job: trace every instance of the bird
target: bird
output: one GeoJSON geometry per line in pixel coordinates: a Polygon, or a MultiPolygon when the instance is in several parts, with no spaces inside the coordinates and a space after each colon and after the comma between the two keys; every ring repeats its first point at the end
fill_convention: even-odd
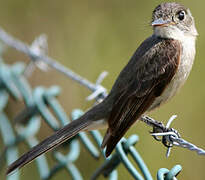
{"type": "Polygon", "coordinates": [[[19,158],[8,167],[7,174],[23,166],[42,154],[58,146],[67,140],[76,135],[81,131],[86,131],[103,128],[107,128],[101,147],[106,149],[105,154],[107,158],[110,155],[117,144],[127,131],[135,122],[139,120],[141,116],[159,107],[174,96],[186,81],[190,73],[195,58],[196,48],[195,49],[196,39],[198,34],[195,25],[194,19],[189,9],[185,7],[185,6],[175,2],[165,2],[157,6],[153,11],[150,25],[153,29],[153,33],[145,40],[139,46],[127,64],[119,74],[107,97],[101,102],[92,107],[79,118],[71,122],[57,131],[52,135],[41,142],[19,158]]]}

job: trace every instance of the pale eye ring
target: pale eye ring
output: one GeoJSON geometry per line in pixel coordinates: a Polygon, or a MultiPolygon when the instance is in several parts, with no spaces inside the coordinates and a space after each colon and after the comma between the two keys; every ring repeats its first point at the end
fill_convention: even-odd
{"type": "Polygon", "coordinates": [[[185,14],[186,14],[184,10],[180,10],[177,14],[177,18],[181,21],[184,20],[185,16],[185,14]]]}

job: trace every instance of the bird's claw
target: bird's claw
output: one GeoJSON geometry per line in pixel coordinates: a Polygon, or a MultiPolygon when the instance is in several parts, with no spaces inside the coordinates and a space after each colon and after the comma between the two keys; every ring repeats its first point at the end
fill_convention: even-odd
{"type": "Polygon", "coordinates": [[[161,141],[162,139],[154,135],[152,135],[155,140],[157,141],[161,141]]]}
{"type": "Polygon", "coordinates": [[[171,135],[174,135],[180,138],[181,137],[178,131],[173,128],[168,128],[166,132],[164,133],[168,132],[166,133],[170,133],[169,134],[162,136],[162,144],[166,147],[168,148],[173,147],[173,143],[171,139],[170,138],[171,135]],[[173,134],[170,134],[171,133],[173,134]]]}

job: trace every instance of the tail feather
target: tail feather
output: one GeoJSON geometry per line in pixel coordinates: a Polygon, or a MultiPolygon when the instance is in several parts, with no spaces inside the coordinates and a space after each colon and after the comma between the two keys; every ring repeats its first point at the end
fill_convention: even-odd
{"type": "Polygon", "coordinates": [[[109,130],[108,128],[107,132],[106,132],[101,145],[101,149],[104,149],[106,147],[106,143],[107,144],[109,139],[111,135],[109,131],[109,130]]]}
{"type": "Polygon", "coordinates": [[[101,145],[101,147],[103,150],[106,146],[105,156],[108,157],[112,152],[121,138],[121,136],[113,136],[109,128],[108,129],[103,139],[103,141],[101,145]]]}
{"type": "Polygon", "coordinates": [[[115,148],[118,142],[120,141],[121,137],[119,138],[120,137],[115,137],[111,135],[107,141],[105,155],[106,157],[110,156],[110,155],[115,148]]]}
{"type": "Polygon", "coordinates": [[[7,173],[8,174],[15,170],[15,169],[23,167],[25,165],[33,160],[37,157],[46,152],[52,149],[69,139],[74,136],[80,131],[84,129],[92,123],[92,121],[87,120],[83,119],[83,115],[82,118],[76,119],[78,120],[73,121],[61,129],[56,132],[51,136],[47,138],[43,141],[37,145],[35,146],[29,151],[23,155],[17,160],[11,164],[8,168],[7,173]]]}
{"type": "Polygon", "coordinates": [[[106,138],[103,144],[103,148],[106,147],[105,156],[108,157],[109,157],[112,152],[116,146],[119,141],[120,141],[121,137],[122,136],[115,136],[117,137],[113,136],[110,132],[110,134],[106,134],[105,138],[106,136],[106,138]]]}

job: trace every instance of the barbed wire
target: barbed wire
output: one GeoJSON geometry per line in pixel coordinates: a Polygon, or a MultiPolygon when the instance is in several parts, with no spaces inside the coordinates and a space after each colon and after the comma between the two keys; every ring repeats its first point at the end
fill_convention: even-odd
{"type": "Polygon", "coordinates": [[[161,122],[157,122],[157,121],[147,116],[145,116],[141,117],[141,120],[154,128],[153,132],[150,134],[155,137],[158,136],[163,136],[163,139],[161,140],[164,144],[166,143],[170,144],[168,146],[168,150],[166,156],[168,157],[170,153],[170,151],[173,145],[176,146],[188,149],[189,150],[197,152],[198,155],[205,155],[205,150],[201,148],[200,148],[193,144],[187,141],[180,137],[180,135],[175,129],[171,128],[169,128],[171,124],[171,122],[178,116],[174,115],[169,119],[169,120],[166,126],[164,126],[161,122]]]}
{"type": "MultiPolygon", "coordinates": [[[[38,130],[32,130],[33,125],[31,126],[32,123],[40,122],[38,115],[40,114],[47,123],[52,129],[56,130],[68,123],[69,120],[58,102],[55,98],[59,92],[59,88],[55,87],[48,90],[41,87],[37,88],[32,92],[27,81],[23,76],[25,71],[25,67],[23,67],[22,63],[18,63],[9,69],[9,66],[2,63],[0,71],[1,81],[4,86],[3,92],[18,100],[22,97],[26,105],[26,111],[23,111],[16,119],[20,119],[24,116],[25,119],[29,119],[29,123],[27,124],[26,129],[20,125],[15,126],[19,135],[11,140],[5,142],[8,151],[13,148],[15,151],[17,143],[24,141],[31,147],[38,143],[38,142],[34,135],[38,130]],[[49,104],[61,124],[56,120],[47,107],[49,104]]],[[[37,38],[32,45],[32,47],[18,40],[7,33],[0,27],[0,40],[9,46],[14,48],[17,50],[22,52],[30,57],[32,61],[36,64],[36,61],[41,61],[89,89],[93,92],[88,98],[88,100],[97,99],[99,102],[107,96],[106,89],[100,84],[106,75],[105,71],[101,74],[95,84],[82,77],[76,73],[57,62],[56,60],[49,57],[43,52],[38,50],[45,42],[37,38]]],[[[143,174],[145,179],[152,179],[149,172],[138,153],[133,146],[137,141],[136,135],[129,139],[122,139],[116,148],[116,152],[112,157],[107,159],[103,165],[93,174],[92,179],[96,179],[100,174],[109,175],[109,179],[117,179],[117,173],[113,170],[122,162],[135,179],[143,179],[142,177],[127,158],[126,154],[130,153],[140,168],[143,174]]],[[[50,171],[47,164],[44,156],[39,160],[37,162],[40,175],[42,179],[47,179],[64,167],[68,170],[72,178],[78,177],[78,179],[82,178],[79,172],[73,163],[77,159],[78,155],[76,154],[74,159],[71,158],[70,153],[72,154],[72,148],[66,157],[58,152],[54,155],[59,164],[50,171]],[[44,167],[46,169],[43,173],[40,167],[44,167]]],[[[197,147],[179,137],[177,131],[167,127],[161,123],[147,116],[142,116],[141,120],[154,128],[152,132],[165,132],[167,133],[172,132],[172,134],[165,134],[163,139],[166,139],[166,143],[183,147],[189,147],[190,150],[200,150],[202,155],[204,155],[204,150],[197,147]]],[[[79,134],[80,139],[93,157],[99,156],[99,152],[91,142],[85,135],[79,134]]],[[[102,138],[98,131],[92,131],[91,134],[100,148],[102,138]]],[[[172,179],[181,171],[180,168],[174,168],[172,175],[173,175],[172,179]]],[[[166,175],[171,171],[163,169],[157,173],[166,175]]],[[[77,146],[77,142],[71,140],[71,145],[73,141],[73,147],[77,146]]],[[[17,159],[17,154],[11,160],[17,159]]],[[[6,155],[8,160],[8,153],[2,153],[6,155]]],[[[160,174],[157,178],[163,177],[160,174]]],[[[154,136],[158,136],[160,134],[154,134],[154,136]]],[[[8,164],[12,162],[7,160],[8,164]]],[[[2,127],[4,127],[4,123],[2,123],[2,127]]],[[[4,133],[1,134],[4,138],[4,133]]],[[[80,115],[83,115],[77,111],[80,115]]],[[[37,124],[35,127],[39,127],[37,124]]]]}
{"type": "MultiPolygon", "coordinates": [[[[17,50],[22,52],[27,55],[34,61],[39,60],[37,61],[42,61],[59,72],[62,73],[68,77],[86,87],[92,91],[94,92],[89,96],[88,96],[87,100],[98,99],[96,100],[101,100],[103,99],[107,96],[106,89],[100,84],[107,74],[108,73],[104,72],[100,75],[95,84],[84,78],[79,75],[68,68],[64,66],[57,62],[58,61],[47,56],[46,55],[44,51],[39,51],[39,49],[47,48],[48,46],[46,42],[45,44],[45,36],[40,36],[35,41],[34,39],[34,43],[30,46],[16,39],[7,33],[1,28],[0,29],[0,40],[1,40],[6,44],[11,47],[15,48],[17,50]]],[[[202,149],[185,140],[178,136],[178,134],[176,130],[165,127],[162,123],[155,120],[147,116],[142,116],[141,119],[142,121],[151,126],[155,129],[155,130],[168,133],[167,132],[171,131],[173,135],[165,134],[162,136],[171,136],[168,138],[164,138],[170,140],[170,144],[172,140],[172,145],[174,145],[186,148],[190,150],[195,151],[200,155],[205,155],[205,150],[202,149]]]]}

